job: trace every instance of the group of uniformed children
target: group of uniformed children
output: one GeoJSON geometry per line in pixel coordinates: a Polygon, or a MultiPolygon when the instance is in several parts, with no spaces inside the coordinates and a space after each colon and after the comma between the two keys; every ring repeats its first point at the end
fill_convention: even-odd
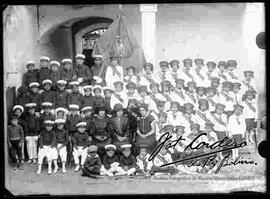
{"type": "MultiPolygon", "coordinates": [[[[8,142],[10,150],[10,157],[15,164],[14,168],[22,169],[21,163],[28,159],[27,163],[38,163],[37,175],[41,173],[44,156],[48,160],[48,173],[52,174],[52,163],[54,167],[54,174],[58,171],[58,159],[61,158],[62,172],[66,174],[66,163],[75,161],[75,171],[82,170],[82,175],[93,177],[97,175],[133,175],[140,174],[148,176],[158,173],[167,173],[174,174],[179,172],[188,173],[206,171],[198,166],[188,167],[186,162],[164,167],[160,167],[164,164],[189,156],[206,152],[206,149],[190,150],[184,150],[187,145],[203,131],[207,136],[201,136],[197,142],[202,141],[212,143],[222,140],[226,135],[238,144],[244,140],[254,144],[254,135],[258,116],[257,95],[253,71],[244,71],[243,78],[234,73],[238,63],[234,60],[214,62],[209,60],[205,65],[203,59],[183,59],[183,67],[178,60],[166,61],[159,61],[160,70],[154,70],[153,64],[147,63],[143,66],[143,70],[139,75],[134,66],[128,66],[125,70],[119,64],[119,56],[110,54],[110,62],[107,67],[104,78],[101,77],[102,55],[95,55],[95,64],[90,68],[84,64],[85,55],[78,54],[73,68],[71,59],[63,59],[61,64],[44,56],[40,58],[40,69],[36,69],[33,61],[26,62],[27,71],[24,75],[22,85],[18,90],[16,101],[8,128],[8,142]],[[170,133],[175,141],[181,136],[186,140],[177,143],[174,149],[167,149],[163,147],[152,161],[148,161],[150,154],[161,141],[162,136],[166,131],[170,133]]],[[[238,149],[232,149],[232,159],[239,157],[238,149]]],[[[222,153],[217,157],[222,158],[222,153]]],[[[209,168],[207,172],[213,171],[209,168]]]]}

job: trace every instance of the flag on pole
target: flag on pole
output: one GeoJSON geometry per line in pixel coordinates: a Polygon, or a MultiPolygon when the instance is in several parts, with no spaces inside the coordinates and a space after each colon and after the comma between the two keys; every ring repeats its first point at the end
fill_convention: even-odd
{"type": "Polygon", "coordinates": [[[120,9],[115,20],[113,22],[102,36],[97,42],[93,50],[92,56],[99,54],[103,55],[103,62],[101,71],[99,76],[104,80],[106,70],[110,60],[109,58],[110,54],[116,54],[119,58],[120,64],[124,69],[129,66],[134,66],[136,69],[136,73],[142,72],[142,68],[146,61],[145,60],[144,54],[140,44],[134,35],[131,29],[127,23],[125,16],[121,9],[120,9]]]}

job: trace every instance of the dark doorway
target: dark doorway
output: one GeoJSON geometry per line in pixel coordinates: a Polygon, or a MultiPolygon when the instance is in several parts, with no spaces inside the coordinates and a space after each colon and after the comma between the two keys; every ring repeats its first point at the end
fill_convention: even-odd
{"type": "Polygon", "coordinates": [[[82,55],[83,53],[85,56],[85,64],[89,66],[90,69],[94,64],[94,60],[91,55],[92,55],[92,53],[93,49],[83,49],[82,55]]]}
{"type": "Polygon", "coordinates": [[[94,64],[94,59],[91,57],[94,46],[96,42],[102,35],[113,21],[112,19],[99,17],[89,17],[91,18],[84,19],[80,21],[78,21],[72,25],[72,29],[73,53],[74,57],[77,53],[81,53],[84,54],[86,58],[85,60],[85,64],[89,66],[90,69],[94,64]],[[76,52],[75,46],[76,46],[75,40],[75,36],[77,32],[88,27],[93,25],[93,29],[91,29],[82,35],[82,52],[76,52]],[[97,24],[97,26],[94,25],[97,24]],[[103,25],[98,25],[101,24],[103,25]]]}

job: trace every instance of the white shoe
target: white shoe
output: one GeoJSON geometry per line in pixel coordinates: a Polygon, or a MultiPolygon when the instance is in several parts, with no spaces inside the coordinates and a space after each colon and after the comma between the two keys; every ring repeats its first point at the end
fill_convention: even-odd
{"type": "Polygon", "coordinates": [[[74,171],[77,172],[79,171],[80,167],[81,166],[77,165],[74,171]]]}
{"type": "Polygon", "coordinates": [[[48,168],[48,173],[49,175],[52,174],[52,169],[50,168],[48,168]]]}
{"type": "Polygon", "coordinates": [[[32,160],[30,158],[27,162],[28,164],[32,163],[32,160]]]}
{"type": "Polygon", "coordinates": [[[54,169],[54,173],[57,173],[58,169],[58,167],[55,167],[54,169]]]}
{"type": "Polygon", "coordinates": [[[32,163],[35,164],[37,163],[37,160],[35,159],[33,159],[32,163]]]}
{"type": "Polygon", "coordinates": [[[41,169],[38,169],[36,173],[38,176],[41,172],[41,169]]]}
{"type": "Polygon", "coordinates": [[[62,168],[62,172],[65,173],[66,173],[66,168],[64,168],[66,167],[62,168]]]}

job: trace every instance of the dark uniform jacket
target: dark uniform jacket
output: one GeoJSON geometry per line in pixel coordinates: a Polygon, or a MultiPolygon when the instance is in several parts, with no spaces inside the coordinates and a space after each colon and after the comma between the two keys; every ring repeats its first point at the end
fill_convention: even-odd
{"type": "Polygon", "coordinates": [[[110,118],[109,128],[110,134],[114,142],[115,141],[119,141],[116,136],[125,137],[129,139],[130,134],[129,133],[129,122],[127,117],[126,116],[122,116],[119,120],[117,117],[114,117],[110,118]]]}
{"type": "Polygon", "coordinates": [[[136,109],[138,108],[131,108],[133,109],[128,109],[127,111],[127,115],[129,122],[130,126],[129,124],[130,128],[130,141],[131,143],[134,138],[135,140],[136,134],[136,133],[138,125],[138,121],[137,119],[140,115],[138,110],[136,109]]]}
{"type": "Polygon", "coordinates": [[[68,83],[76,79],[77,77],[76,73],[73,69],[67,70],[62,66],[59,68],[60,72],[60,79],[63,80],[67,81],[68,83]]]}
{"type": "Polygon", "coordinates": [[[50,146],[54,147],[56,144],[56,138],[55,133],[52,129],[52,131],[43,130],[40,135],[39,141],[39,145],[41,149],[44,145],[46,146],[50,146]]]}
{"type": "Polygon", "coordinates": [[[67,98],[68,100],[68,95],[69,95],[67,91],[64,90],[64,91],[57,90],[54,94],[55,109],[56,108],[60,107],[67,108],[68,108],[68,103],[67,98]]]}
{"type": "Polygon", "coordinates": [[[88,155],[85,161],[84,166],[85,168],[89,169],[91,168],[100,170],[100,169],[102,165],[100,157],[97,155],[93,158],[92,157],[88,155]]]}
{"type": "Polygon", "coordinates": [[[60,80],[60,70],[59,70],[55,72],[51,71],[50,74],[50,78],[49,78],[52,82],[52,90],[57,90],[57,81],[60,80]]]}
{"type": "Polygon", "coordinates": [[[26,123],[24,118],[20,117],[18,119],[18,123],[21,127],[22,126],[24,132],[27,132],[28,128],[27,127],[27,123],[26,123]]]}
{"type": "Polygon", "coordinates": [[[80,92],[76,92],[75,94],[75,92],[71,92],[71,94],[70,92],[67,98],[68,105],[72,104],[76,104],[79,105],[80,108],[82,104],[82,94],[80,92]]]}
{"type": "Polygon", "coordinates": [[[28,103],[29,103],[29,101],[28,94],[22,94],[18,95],[15,99],[15,103],[16,105],[20,105],[24,107],[25,109],[25,104],[28,103]]]}
{"type": "Polygon", "coordinates": [[[81,100],[82,98],[82,107],[89,106],[91,106],[93,109],[94,101],[94,97],[92,95],[88,96],[84,95],[86,96],[82,96],[81,100]]]}
{"type": "Polygon", "coordinates": [[[69,140],[68,135],[68,131],[64,129],[56,129],[55,132],[56,137],[56,141],[57,145],[59,143],[65,145],[63,146],[67,146],[69,140]]]}
{"type": "Polygon", "coordinates": [[[88,117],[84,117],[83,119],[83,122],[86,122],[87,123],[86,128],[87,133],[90,135],[90,131],[92,122],[92,116],[88,117]]]}
{"type": "Polygon", "coordinates": [[[102,65],[99,66],[95,64],[90,68],[90,74],[91,72],[93,76],[99,76],[100,70],[101,72],[102,65]]]}
{"type": "Polygon", "coordinates": [[[74,147],[80,146],[87,147],[89,143],[89,138],[87,132],[81,133],[77,131],[74,135],[73,139],[73,143],[74,147]]]}
{"type": "Polygon", "coordinates": [[[106,111],[108,112],[106,113],[112,115],[112,111],[110,103],[111,101],[111,99],[109,99],[105,98],[105,105],[104,106],[106,111]]]}
{"type": "Polygon", "coordinates": [[[54,99],[55,101],[54,96],[54,91],[48,90],[50,91],[47,91],[43,90],[45,91],[41,93],[41,103],[44,102],[49,102],[53,103],[53,109],[55,104],[54,101],[55,103],[54,99]]]}
{"type": "Polygon", "coordinates": [[[89,67],[83,64],[84,65],[76,65],[75,70],[76,74],[78,78],[83,78],[83,81],[82,85],[85,85],[89,84],[87,85],[91,84],[91,81],[93,76],[90,72],[89,67]]]}
{"type": "Polygon", "coordinates": [[[93,103],[93,108],[94,112],[97,112],[97,108],[103,106],[105,106],[105,99],[103,97],[99,96],[100,97],[94,96],[93,103]]]}
{"type": "Polygon", "coordinates": [[[39,82],[42,87],[42,81],[48,79],[50,79],[50,75],[51,71],[49,68],[46,68],[44,67],[40,69],[39,74],[39,82]]]}
{"type": "Polygon", "coordinates": [[[36,103],[37,107],[36,105],[35,111],[38,112],[40,111],[41,105],[41,94],[37,93],[34,93],[30,91],[30,92],[27,96],[28,102],[26,103],[36,103]]]}
{"type": "Polygon", "coordinates": [[[31,115],[27,113],[25,116],[25,121],[27,125],[27,131],[25,131],[25,136],[37,136],[39,135],[40,127],[40,122],[38,116],[35,114],[31,115]]]}
{"type": "Polygon", "coordinates": [[[34,69],[34,71],[32,72],[28,71],[25,73],[24,73],[22,82],[22,86],[26,88],[28,88],[30,83],[35,82],[39,82],[39,71],[38,69],[34,69]]]}
{"type": "Polygon", "coordinates": [[[103,164],[105,168],[106,170],[107,168],[107,170],[111,168],[111,164],[115,162],[121,163],[119,161],[119,159],[115,153],[112,157],[109,157],[106,153],[105,156],[103,158],[103,164]]]}
{"type": "Polygon", "coordinates": [[[99,118],[98,116],[94,116],[92,120],[91,128],[90,131],[90,135],[95,137],[96,136],[105,136],[109,137],[109,120],[110,120],[108,116],[106,116],[103,118],[99,118]]]}
{"type": "Polygon", "coordinates": [[[123,167],[127,166],[128,168],[128,169],[136,167],[134,168],[137,168],[137,161],[135,157],[136,156],[134,156],[131,154],[127,157],[122,154],[120,157],[120,166],[123,167]]]}
{"type": "Polygon", "coordinates": [[[73,136],[75,132],[77,129],[76,124],[80,121],[81,121],[82,118],[78,115],[72,116],[74,115],[69,115],[67,118],[65,125],[65,130],[66,128],[69,132],[73,136]]]}
{"type": "Polygon", "coordinates": [[[41,128],[45,129],[43,128],[45,128],[44,121],[46,120],[50,120],[54,121],[55,120],[55,116],[50,112],[51,113],[47,114],[45,112],[41,114],[40,115],[40,124],[41,128]]]}

